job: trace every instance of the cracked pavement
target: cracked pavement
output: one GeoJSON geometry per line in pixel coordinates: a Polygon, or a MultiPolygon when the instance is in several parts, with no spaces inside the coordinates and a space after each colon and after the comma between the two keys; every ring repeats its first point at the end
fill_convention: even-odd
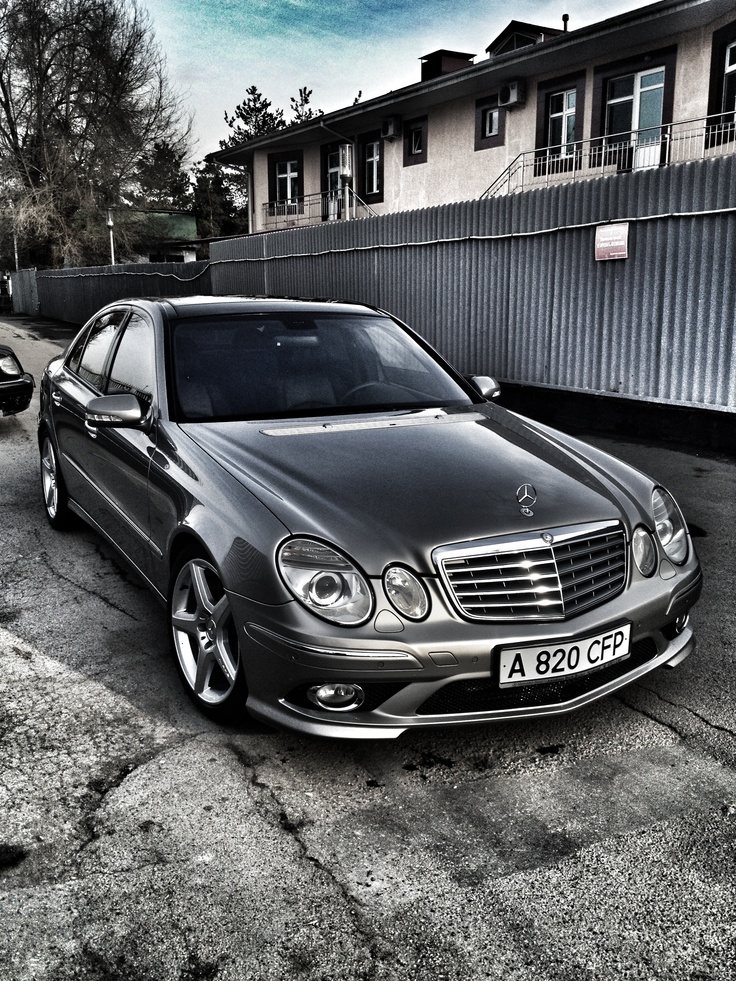
{"type": "MultiPolygon", "coordinates": [[[[664,670],[571,717],[438,733],[409,733],[394,742],[328,742],[276,731],[246,720],[238,728],[219,728],[197,713],[182,691],[168,651],[164,611],[97,536],[84,528],[58,535],[47,526],[40,501],[34,403],[28,413],[0,420],[0,977],[5,981],[359,981],[467,981],[478,978],[511,981],[736,981],[736,619],[734,614],[736,469],[733,459],[599,438],[591,439],[659,477],[677,495],[696,535],[707,584],[694,616],[699,650],[675,671],[664,670]]],[[[58,349],[28,317],[0,321],[0,340],[13,344],[38,382],[44,364],[58,349]]]]}

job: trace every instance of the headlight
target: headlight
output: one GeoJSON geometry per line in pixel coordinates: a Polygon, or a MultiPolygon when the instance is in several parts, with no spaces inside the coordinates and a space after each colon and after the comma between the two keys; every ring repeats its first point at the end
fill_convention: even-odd
{"type": "Polygon", "coordinates": [[[667,557],[678,566],[686,561],[688,554],[688,545],[686,525],[679,509],[671,495],[662,488],[656,488],[652,494],[653,511],[656,533],[667,557]]]}
{"type": "Polygon", "coordinates": [[[429,609],[429,601],[426,591],[417,577],[407,569],[397,566],[392,566],[384,574],[384,588],[389,599],[398,612],[411,620],[421,620],[426,616],[429,609]]]}
{"type": "Polygon", "coordinates": [[[6,356],[0,359],[0,372],[12,377],[20,377],[21,373],[19,365],[12,356],[6,356]]]}
{"type": "Polygon", "coordinates": [[[632,550],[634,559],[637,566],[642,575],[649,577],[654,573],[657,563],[657,552],[651,533],[639,525],[634,531],[632,538],[632,550]]]}
{"type": "Polygon", "coordinates": [[[349,559],[329,546],[310,539],[298,538],[287,542],[280,548],[277,561],[283,579],[296,598],[308,609],[319,616],[339,624],[354,626],[365,622],[370,616],[373,606],[372,592],[364,576],[349,559]]]}

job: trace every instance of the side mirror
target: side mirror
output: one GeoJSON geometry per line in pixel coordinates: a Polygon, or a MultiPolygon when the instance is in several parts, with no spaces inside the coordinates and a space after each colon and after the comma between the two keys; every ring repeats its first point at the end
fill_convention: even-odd
{"type": "Polygon", "coordinates": [[[494,377],[486,376],[472,375],[469,379],[474,388],[478,391],[480,395],[489,401],[498,398],[501,392],[501,387],[494,377]]]}
{"type": "Polygon", "coordinates": [[[141,425],[148,414],[148,407],[133,394],[119,394],[102,396],[91,399],[85,409],[85,421],[87,426],[97,427],[114,427],[133,428],[141,425]]]}

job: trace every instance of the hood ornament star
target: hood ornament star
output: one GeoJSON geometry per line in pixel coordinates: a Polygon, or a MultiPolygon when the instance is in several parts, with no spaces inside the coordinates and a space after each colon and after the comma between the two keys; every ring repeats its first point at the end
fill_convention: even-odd
{"type": "Polygon", "coordinates": [[[528,516],[533,516],[532,506],[537,502],[537,493],[532,484],[525,483],[518,488],[516,496],[519,504],[521,514],[528,516]]]}

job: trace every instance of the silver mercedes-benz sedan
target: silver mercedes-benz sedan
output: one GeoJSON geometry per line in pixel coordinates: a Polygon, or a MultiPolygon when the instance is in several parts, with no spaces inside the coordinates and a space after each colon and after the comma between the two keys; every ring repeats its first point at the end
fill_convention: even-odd
{"type": "Polygon", "coordinates": [[[701,591],[701,573],[685,521],[673,497],[654,480],[600,451],[492,404],[499,387],[488,377],[463,378],[419,337],[384,311],[344,303],[222,297],[118,301],[97,314],[42,376],[39,436],[43,498],[50,525],[60,529],[78,515],[114,545],[167,606],[172,647],[184,686],[201,710],[224,720],[241,713],[304,732],[345,737],[395,737],[409,728],[488,722],[567,712],[608,694],[662,665],[680,663],[695,647],[687,613],[701,591]]]}

